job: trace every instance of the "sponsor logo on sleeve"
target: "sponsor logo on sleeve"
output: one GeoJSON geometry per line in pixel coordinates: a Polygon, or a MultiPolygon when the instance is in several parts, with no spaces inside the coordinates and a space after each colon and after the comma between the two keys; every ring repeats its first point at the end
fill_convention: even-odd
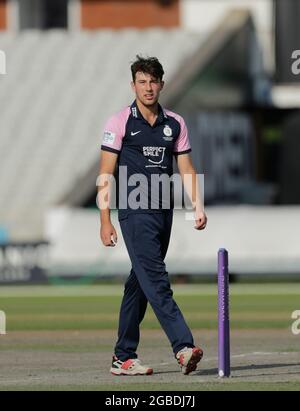
{"type": "Polygon", "coordinates": [[[116,134],[112,132],[106,131],[104,133],[103,139],[103,143],[110,145],[113,145],[115,140],[116,134]]]}

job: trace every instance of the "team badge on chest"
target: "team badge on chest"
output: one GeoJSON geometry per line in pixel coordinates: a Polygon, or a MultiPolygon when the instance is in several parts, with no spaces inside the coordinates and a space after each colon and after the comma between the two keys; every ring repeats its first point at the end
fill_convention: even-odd
{"type": "Polygon", "coordinates": [[[169,141],[171,141],[173,139],[172,135],[173,133],[171,128],[167,125],[166,125],[163,130],[164,136],[163,135],[164,140],[169,141]]]}

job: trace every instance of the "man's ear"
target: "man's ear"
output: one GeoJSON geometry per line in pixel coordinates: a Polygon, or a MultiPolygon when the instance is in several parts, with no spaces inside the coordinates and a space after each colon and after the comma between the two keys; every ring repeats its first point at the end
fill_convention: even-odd
{"type": "Polygon", "coordinates": [[[135,92],[135,84],[132,80],[131,83],[130,82],[132,90],[135,92]]]}
{"type": "Polygon", "coordinates": [[[163,81],[161,81],[161,90],[164,88],[165,82],[163,81]]]}

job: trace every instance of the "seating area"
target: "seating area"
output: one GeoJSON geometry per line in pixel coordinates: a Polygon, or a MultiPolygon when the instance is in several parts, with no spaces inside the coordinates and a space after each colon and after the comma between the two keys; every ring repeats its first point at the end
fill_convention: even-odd
{"type": "Polygon", "coordinates": [[[24,31],[21,35],[5,32],[0,33],[0,50],[5,50],[7,61],[7,75],[0,78],[0,105],[1,109],[0,146],[0,222],[8,231],[11,240],[30,240],[43,238],[44,213],[47,208],[61,203],[66,193],[73,189],[97,160],[102,136],[101,130],[107,117],[133,100],[130,84],[130,63],[128,56],[133,60],[136,54],[155,55],[163,62],[167,74],[165,80],[170,81],[186,59],[200,47],[203,37],[199,34],[185,32],[177,29],[171,30],[156,29],[142,30],[128,29],[121,31],[108,30],[88,32],[68,32],[64,30],[50,30],[46,32],[35,30],[24,31]]]}

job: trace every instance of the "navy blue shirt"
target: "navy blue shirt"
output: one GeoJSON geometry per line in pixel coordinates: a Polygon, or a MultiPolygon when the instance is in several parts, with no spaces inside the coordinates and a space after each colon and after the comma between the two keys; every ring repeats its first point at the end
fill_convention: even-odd
{"type": "Polygon", "coordinates": [[[189,153],[191,149],[186,126],[182,117],[177,114],[164,109],[158,104],[158,116],[153,126],[141,115],[135,100],[132,105],[124,109],[110,118],[105,124],[101,149],[118,154],[117,181],[117,204],[119,220],[127,217],[129,213],[144,212],[160,212],[165,209],[173,209],[173,185],[170,179],[173,174],[173,155],[189,153]]]}

